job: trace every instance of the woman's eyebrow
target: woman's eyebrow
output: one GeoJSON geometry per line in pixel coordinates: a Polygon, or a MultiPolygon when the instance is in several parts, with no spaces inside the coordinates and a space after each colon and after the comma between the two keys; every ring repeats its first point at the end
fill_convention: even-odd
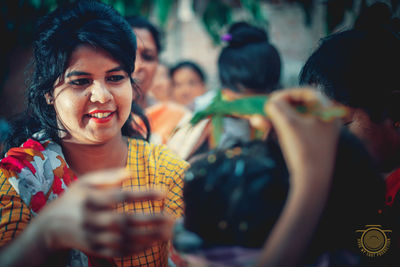
{"type": "Polygon", "coordinates": [[[72,76],[77,76],[90,75],[90,73],[79,71],[71,71],[70,73],[66,74],[66,78],[68,78],[72,76]]]}
{"type": "Polygon", "coordinates": [[[143,48],[143,52],[148,53],[157,53],[156,49],[154,47],[153,49],[149,48],[145,48],[144,50],[143,48]]]}
{"type": "Polygon", "coordinates": [[[110,70],[106,71],[106,73],[114,72],[123,70],[124,69],[120,66],[117,67],[110,70]]]}
{"type": "MultiPolygon", "coordinates": [[[[72,71],[65,75],[67,76],[64,77],[68,78],[72,76],[87,76],[91,74],[86,72],[80,71],[72,71]]],[[[110,70],[106,71],[106,73],[109,73],[123,70],[124,69],[120,66],[117,67],[110,70]]]]}

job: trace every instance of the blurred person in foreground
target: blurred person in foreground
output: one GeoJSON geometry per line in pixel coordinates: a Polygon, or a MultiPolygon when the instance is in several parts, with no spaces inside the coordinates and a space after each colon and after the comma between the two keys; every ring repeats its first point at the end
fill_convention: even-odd
{"type": "Polygon", "coordinates": [[[386,266],[387,258],[370,258],[357,246],[358,230],[363,230],[366,224],[384,224],[386,220],[382,213],[385,189],[383,181],[362,143],[354,136],[341,126],[338,119],[333,117],[328,119],[323,114],[335,106],[324,96],[309,87],[272,93],[265,106],[265,113],[272,127],[267,139],[238,144],[228,149],[217,149],[195,156],[190,160],[191,166],[185,174],[184,196],[185,206],[185,216],[175,227],[174,244],[182,261],[191,266],[370,266],[386,266]],[[310,108],[305,114],[299,111],[298,106],[310,108]],[[319,107],[312,111],[313,106],[319,107]]]}

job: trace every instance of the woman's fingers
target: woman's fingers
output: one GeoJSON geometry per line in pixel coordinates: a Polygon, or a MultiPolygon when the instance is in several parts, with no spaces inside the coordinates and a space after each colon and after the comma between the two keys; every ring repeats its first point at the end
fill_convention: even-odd
{"type": "Polygon", "coordinates": [[[109,231],[109,232],[104,231],[100,232],[90,232],[90,231],[86,233],[86,237],[90,247],[93,251],[100,251],[104,248],[108,248],[114,250],[120,250],[121,248],[121,244],[123,243],[123,239],[121,235],[118,233],[113,232],[109,231]]]}
{"type": "Polygon", "coordinates": [[[90,192],[87,197],[85,202],[85,206],[90,210],[102,210],[111,209],[115,208],[116,204],[126,202],[134,203],[135,202],[152,201],[161,200],[165,199],[166,195],[163,191],[158,190],[134,191],[124,191],[118,188],[114,189],[102,190],[95,189],[90,192]]]}
{"type": "Polygon", "coordinates": [[[124,236],[126,241],[133,244],[149,245],[157,241],[167,241],[172,235],[172,225],[170,224],[163,224],[165,225],[154,227],[135,227],[129,228],[125,235],[124,236]]]}
{"type": "Polygon", "coordinates": [[[340,124],[338,120],[325,121],[313,115],[307,115],[301,114],[295,109],[296,105],[319,105],[325,107],[331,105],[328,99],[324,98],[321,94],[313,89],[297,89],[293,90],[285,90],[272,94],[265,108],[273,126],[277,133],[284,157],[292,174],[310,174],[315,173],[320,174],[331,170],[334,160],[340,124]]]}
{"type": "Polygon", "coordinates": [[[170,220],[170,222],[156,227],[131,227],[125,236],[126,248],[131,254],[138,251],[137,249],[142,250],[151,246],[156,242],[168,241],[172,238],[173,230],[173,224],[170,220]]]}
{"type": "Polygon", "coordinates": [[[85,228],[89,231],[95,232],[106,231],[111,231],[120,232],[130,228],[149,226],[150,227],[161,227],[165,225],[170,225],[173,220],[171,217],[160,214],[123,214],[110,211],[105,212],[88,212],[83,224],[85,228]]]}
{"type": "Polygon", "coordinates": [[[149,226],[153,226],[158,227],[158,226],[162,227],[165,225],[169,226],[173,223],[174,219],[171,217],[166,215],[160,214],[156,214],[152,215],[148,214],[134,214],[130,216],[128,216],[124,219],[127,226],[128,227],[149,226]]]}
{"type": "MultiPolygon", "coordinates": [[[[110,227],[99,228],[99,225],[86,225],[87,229],[86,233],[87,241],[91,250],[96,254],[100,254],[104,256],[128,255],[150,247],[157,241],[168,241],[172,236],[173,221],[169,218],[165,216],[147,215],[141,215],[139,216],[133,215],[131,216],[125,216],[129,219],[119,219],[115,220],[111,223],[114,227],[108,228],[110,227]]],[[[119,214],[118,216],[122,218],[125,214],[119,214]]]]}
{"type": "Polygon", "coordinates": [[[272,122],[275,123],[280,124],[281,122],[286,123],[293,122],[293,120],[304,119],[307,117],[313,119],[319,119],[314,116],[300,116],[299,112],[296,110],[296,106],[312,106],[317,104],[323,107],[327,107],[331,105],[331,102],[320,93],[314,89],[306,88],[298,88],[296,89],[288,89],[276,92],[271,95],[265,106],[265,110],[272,122]]]}
{"type": "Polygon", "coordinates": [[[329,105],[330,102],[318,91],[316,89],[303,87],[305,88],[295,88],[276,91],[276,92],[272,93],[270,99],[283,99],[288,102],[296,104],[297,103],[310,103],[319,102],[324,106],[329,105]]]}
{"type": "Polygon", "coordinates": [[[142,191],[124,191],[123,194],[123,201],[128,202],[148,201],[161,200],[165,199],[166,197],[166,192],[165,192],[160,189],[148,189],[150,190],[142,191]]]}
{"type": "Polygon", "coordinates": [[[115,169],[85,175],[81,177],[59,198],[48,205],[42,212],[42,217],[47,215],[48,220],[54,222],[53,226],[49,232],[49,246],[64,249],[75,247],[86,252],[105,257],[115,257],[121,255],[126,255],[126,251],[138,251],[151,246],[154,242],[164,240],[171,236],[171,218],[158,214],[138,214],[120,213],[116,211],[117,204],[130,202],[136,204],[145,201],[161,201],[166,197],[165,193],[159,190],[137,191],[125,191],[121,189],[122,182],[132,174],[123,169],[115,169]]]}

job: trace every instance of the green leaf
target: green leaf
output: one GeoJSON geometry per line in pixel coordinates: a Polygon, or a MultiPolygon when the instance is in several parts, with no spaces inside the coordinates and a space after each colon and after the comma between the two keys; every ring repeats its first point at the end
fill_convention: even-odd
{"type": "Polygon", "coordinates": [[[216,145],[220,143],[221,135],[222,137],[223,127],[223,116],[219,115],[214,115],[211,120],[212,128],[212,137],[211,141],[212,143],[212,147],[216,147],[216,145]]]}
{"type": "Polygon", "coordinates": [[[125,4],[123,0],[117,0],[114,4],[113,6],[115,9],[116,10],[123,16],[125,16],[125,4]]]}
{"type": "Polygon", "coordinates": [[[194,114],[190,124],[194,125],[200,121],[208,117],[219,116],[230,116],[253,115],[257,114],[261,115],[266,116],[264,109],[264,105],[267,100],[267,96],[262,96],[246,97],[238,99],[231,101],[223,100],[221,91],[218,91],[216,96],[207,108],[194,114]]]}
{"type": "Polygon", "coordinates": [[[261,6],[259,0],[241,0],[241,2],[243,6],[252,16],[257,23],[258,24],[262,24],[263,26],[267,26],[265,25],[268,24],[268,22],[266,18],[262,12],[261,6]]]}
{"type": "Polygon", "coordinates": [[[31,0],[32,5],[36,8],[34,9],[39,9],[41,6],[41,0],[31,0]]]}
{"type": "MultiPolygon", "coordinates": [[[[144,0],[125,0],[125,16],[143,15],[147,16],[147,12],[143,12],[144,0]]],[[[152,1],[148,1],[152,4],[154,2],[152,1]]]]}
{"type": "Polygon", "coordinates": [[[317,111],[313,114],[315,115],[322,119],[324,121],[329,121],[333,119],[346,116],[348,112],[348,110],[342,107],[331,107],[323,110],[317,111]]]}
{"type": "Polygon", "coordinates": [[[232,8],[221,0],[209,0],[205,10],[202,16],[202,20],[204,27],[205,25],[206,30],[210,35],[212,39],[215,44],[220,44],[221,41],[220,38],[224,26],[231,23],[232,19],[231,18],[232,8]]]}
{"type": "MultiPolygon", "coordinates": [[[[230,101],[223,99],[221,90],[216,95],[210,105],[203,110],[196,112],[193,116],[190,122],[193,126],[200,121],[207,118],[212,118],[212,122],[215,117],[220,118],[226,116],[234,116],[238,117],[242,116],[261,115],[267,117],[264,108],[265,105],[268,100],[268,96],[257,96],[245,97],[230,101]]],[[[293,107],[300,113],[305,114],[311,114],[325,121],[328,121],[332,119],[345,116],[349,110],[341,106],[324,107],[317,103],[316,104],[304,105],[297,105],[293,107]]],[[[215,134],[216,140],[218,136],[218,131],[223,131],[218,128],[215,134]]],[[[221,119],[218,119],[213,125],[217,123],[221,119]]]]}
{"type": "Polygon", "coordinates": [[[174,3],[174,0],[156,0],[156,7],[155,5],[156,10],[156,14],[159,21],[161,27],[164,27],[168,19],[171,8],[174,3]]]}

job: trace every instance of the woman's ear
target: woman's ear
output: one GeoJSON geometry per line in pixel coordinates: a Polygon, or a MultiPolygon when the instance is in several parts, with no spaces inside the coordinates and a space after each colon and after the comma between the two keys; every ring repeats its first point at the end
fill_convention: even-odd
{"type": "Polygon", "coordinates": [[[49,94],[51,93],[46,93],[44,96],[46,100],[46,103],[49,105],[53,105],[54,103],[54,98],[49,94]]]}

